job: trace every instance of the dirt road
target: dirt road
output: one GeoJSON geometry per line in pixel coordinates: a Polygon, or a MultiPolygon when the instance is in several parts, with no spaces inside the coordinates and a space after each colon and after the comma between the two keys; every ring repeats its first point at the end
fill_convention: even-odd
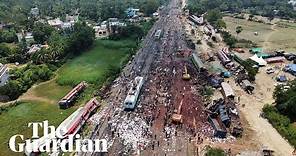
{"type": "Polygon", "coordinates": [[[263,49],[267,51],[271,49],[268,48],[272,46],[270,46],[272,43],[270,41],[271,36],[278,30],[276,28],[277,24],[272,24],[270,28],[272,31],[268,34],[266,35],[263,45],[263,49]]]}
{"type": "Polygon", "coordinates": [[[275,151],[275,155],[282,156],[287,156],[292,155],[293,148],[272,126],[266,119],[259,117],[262,109],[265,104],[271,104],[275,101],[272,96],[272,93],[274,89],[274,81],[271,76],[267,76],[262,68],[261,71],[256,77],[256,88],[254,94],[252,95],[247,94],[238,86],[232,81],[230,82],[237,94],[240,95],[240,105],[245,104],[244,108],[240,107],[241,111],[245,117],[249,124],[251,129],[253,129],[255,133],[255,140],[259,142],[262,146],[266,146],[271,149],[275,151]]]}

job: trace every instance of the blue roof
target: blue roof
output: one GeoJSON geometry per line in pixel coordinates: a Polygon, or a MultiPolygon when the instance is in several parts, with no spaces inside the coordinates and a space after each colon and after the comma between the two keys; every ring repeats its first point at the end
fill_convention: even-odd
{"type": "Polygon", "coordinates": [[[287,80],[286,76],[283,75],[278,77],[278,81],[282,82],[286,82],[287,80]]]}
{"type": "Polygon", "coordinates": [[[296,72],[296,64],[289,64],[288,67],[290,71],[295,72],[296,72]]]}
{"type": "Polygon", "coordinates": [[[263,51],[263,49],[261,48],[253,48],[252,47],[251,52],[256,53],[262,53],[263,51]]]}

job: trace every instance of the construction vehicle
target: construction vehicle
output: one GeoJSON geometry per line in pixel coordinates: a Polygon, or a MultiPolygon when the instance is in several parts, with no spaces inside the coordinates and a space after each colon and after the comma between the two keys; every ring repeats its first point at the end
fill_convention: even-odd
{"type": "Polygon", "coordinates": [[[182,78],[184,79],[182,80],[190,80],[191,76],[190,78],[190,74],[188,74],[187,68],[188,67],[184,66],[184,70],[182,78]]]}
{"type": "Polygon", "coordinates": [[[182,124],[183,123],[183,119],[181,113],[183,102],[183,100],[182,100],[179,105],[178,109],[176,110],[174,110],[174,114],[172,116],[172,122],[176,123],[177,124],[182,124]]]}

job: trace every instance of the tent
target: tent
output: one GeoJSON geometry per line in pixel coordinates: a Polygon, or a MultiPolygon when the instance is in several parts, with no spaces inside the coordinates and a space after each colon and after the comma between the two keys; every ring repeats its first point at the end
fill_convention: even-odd
{"type": "Polygon", "coordinates": [[[267,64],[267,63],[261,56],[260,58],[255,54],[254,56],[250,57],[250,59],[258,63],[259,66],[266,66],[267,64]]]}
{"type": "Polygon", "coordinates": [[[271,57],[269,56],[271,55],[266,53],[260,52],[262,53],[257,53],[257,55],[259,58],[262,57],[264,59],[271,57]]]}
{"type": "Polygon", "coordinates": [[[250,49],[250,53],[251,52],[254,54],[258,53],[262,53],[263,51],[263,49],[261,48],[254,48],[250,49]]]}

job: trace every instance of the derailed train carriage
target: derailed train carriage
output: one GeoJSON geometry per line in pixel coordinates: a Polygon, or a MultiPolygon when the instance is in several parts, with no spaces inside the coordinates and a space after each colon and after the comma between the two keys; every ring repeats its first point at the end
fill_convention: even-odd
{"type": "Polygon", "coordinates": [[[53,143],[53,139],[57,139],[58,143],[59,143],[63,140],[69,138],[70,135],[74,136],[78,133],[85,124],[87,121],[100,105],[96,98],[93,98],[85,104],[85,106],[79,108],[74,112],[60,124],[57,128],[55,132],[55,136],[47,135],[49,136],[44,136],[38,139],[33,140],[33,143],[37,145],[38,146],[38,150],[36,151],[29,151],[25,150],[25,155],[30,156],[34,156],[41,155],[41,152],[39,151],[40,148],[44,149],[44,148],[48,142],[53,143]]]}

